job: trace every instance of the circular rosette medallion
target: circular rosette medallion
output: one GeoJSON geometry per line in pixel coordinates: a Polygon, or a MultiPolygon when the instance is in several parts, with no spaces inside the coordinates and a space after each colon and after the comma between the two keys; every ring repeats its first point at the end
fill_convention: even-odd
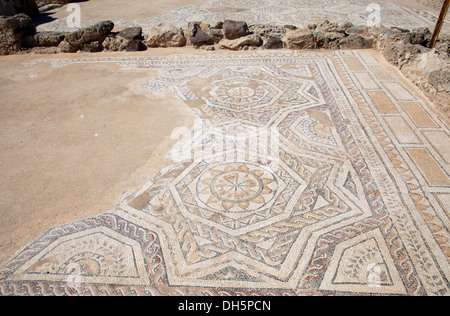
{"type": "Polygon", "coordinates": [[[216,166],[204,172],[199,179],[197,186],[198,196],[201,201],[209,207],[218,211],[234,212],[235,213],[257,210],[269,202],[274,198],[278,185],[277,181],[272,173],[258,165],[248,164],[233,163],[216,166]]]}
{"type": "Polygon", "coordinates": [[[216,81],[213,83],[217,86],[210,92],[210,96],[207,100],[208,103],[213,106],[220,106],[237,110],[244,110],[271,104],[281,95],[279,89],[267,81],[241,77],[236,77],[234,78],[216,81]]]}

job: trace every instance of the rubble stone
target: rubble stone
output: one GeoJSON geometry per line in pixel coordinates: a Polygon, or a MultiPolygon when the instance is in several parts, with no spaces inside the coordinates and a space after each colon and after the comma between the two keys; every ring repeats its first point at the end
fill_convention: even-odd
{"type": "Polygon", "coordinates": [[[312,49],[316,47],[315,45],[314,38],[313,34],[310,29],[306,28],[300,28],[302,29],[288,30],[286,33],[286,40],[288,48],[293,49],[312,49]]]}
{"type": "Polygon", "coordinates": [[[210,35],[208,34],[209,26],[209,25],[199,22],[190,22],[188,25],[188,29],[186,33],[187,44],[192,45],[198,47],[204,45],[210,45],[214,44],[214,42],[210,35]]]}
{"type": "Polygon", "coordinates": [[[255,34],[252,34],[247,36],[232,40],[227,39],[225,38],[220,41],[219,44],[222,48],[224,48],[232,50],[238,50],[243,48],[246,46],[250,47],[251,46],[255,47],[260,46],[262,45],[262,41],[261,37],[255,34]]]}
{"type": "Polygon", "coordinates": [[[283,48],[283,43],[281,39],[277,37],[270,37],[272,38],[268,38],[262,47],[264,49],[279,49],[283,48]]]}
{"type": "Polygon", "coordinates": [[[96,52],[95,51],[101,50],[101,43],[112,30],[114,27],[114,23],[111,21],[103,21],[96,24],[68,34],[66,35],[64,41],[60,42],[59,49],[63,52],[75,52],[79,50],[96,52]]]}
{"type": "Polygon", "coordinates": [[[223,24],[223,29],[224,37],[229,40],[236,39],[245,36],[249,34],[249,30],[248,26],[246,22],[238,21],[225,20],[223,24]]]}
{"type": "Polygon", "coordinates": [[[147,46],[152,47],[182,47],[186,45],[186,39],[182,30],[175,27],[171,25],[161,23],[153,26],[149,32],[148,39],[144,42],[147,46]]]}

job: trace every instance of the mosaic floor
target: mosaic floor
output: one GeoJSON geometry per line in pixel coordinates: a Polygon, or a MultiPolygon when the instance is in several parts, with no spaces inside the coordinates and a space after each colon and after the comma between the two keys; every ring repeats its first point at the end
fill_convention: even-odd
{"type": "MultiPolygon", "coordinates": [[[[114,24],[124,27],[141,26],[146,34],[154,23],[167,23],[187,29],[188,22],[201,21],[213,25],[226,19],[245,21],[250,24],[265,24],[282,26],[290,24],[300,27],[326,20],[338,23],[350,21],[356,25],[366,25],[369,15],[373,10],[368,10],[369,5],[377,2],[380,6],[381,24],[387,27],[395,26],[410,29],[421,27],[429,27],[432,31],[436,24],[437,16],[429,11],[417,8],[408,8],[399,4],[386,2],[378,2],[371,0],[319,0],[315,1],[303,0],[214,0],[210,0],[201,5],[193,5],[181,6],[162,15],[154,17],[135,19],[113,19],[114,24]]],[[[65,19],[61,18],[38,26],[38,30],[42,31],[69,30],[65,19]]],[[[84,19],[82,14],[82,26],[91,25],[100,21],[95,19],[84,19]]],[[[450,24],[446,22],[442,31],[450,33],[450,24]]]]}
{"type": "Polygon", "coordinates": [[[327,294],[350,295],[378,294],[383,295],[450,295],[450,176],[450,138],[448,128],[397,74],[388,71],[373,51],[306,52],[282,51],[275,54],[263,52],[203,55],[176,55],[164,57],[100,57],[52,59],[40,59],[33,62],[55,67],[91,63],[107,63],[121,65],[123,71],[146,71],[158,74],[134,87],[144,93],[166,96],[174,94],[194,111],[198,118],[192,129],[179,128],[180,141],[168,156],[171,160],[154,181],[135,194],[127,196],[111,212],[51,230],[21,250],[0,268],[0,295],[298,295],[327,294]]]}

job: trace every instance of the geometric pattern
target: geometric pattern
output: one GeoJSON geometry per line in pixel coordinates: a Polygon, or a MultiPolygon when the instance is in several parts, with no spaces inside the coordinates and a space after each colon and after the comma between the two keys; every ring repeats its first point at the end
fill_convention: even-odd
{"type": "MultiPolygon", "coordinates": [[[[158,16],[135,20],[119,19],[112,20],[115,24],[124,27],[138,26],[143,28],[144,33],[148,33],[153,23],[167,23],[182,28],[187,29],[189,21],[201,21],[213,25],[226,19],[245,21],[250,24],[260,24],[281,26],[288,25],[295,25],[299,27],[305,27],[310,24],[326,20],[337,23],[343,23],[349,21],[356,25],[366,25],[369,13],[366,8],[375,1],[369,0],[317,0],[313,2],[306,0],[209,0],[200,5],[188,5],[175,8],[162,15],[158,16]]],[[[395,3],[382,1],[377,3],[381,6],[381,20],[383,25],[387,27],[399,27],[409,29],[421,27],[429,27],[432,31],[438,18],[433,14],[421,9],[411,9],[395,3]]],[[[42,31],[69,30],[65,18],[39,25],[38,30],[42,31]]],[[[80,25],[85,26],[95,24],[98,20],[83,20],[80,25]]],[[[443,28],[444,33],[450,32],[450,24],[445,22],[443,28]]],[[[80,8],[84,9],[82,3],[80,8]]],[[[104,19],[109,17],[104,15],[104,19]]]]}
{"type": "MultiPolygon", "coordinates": [[[[0,293],[4,295],[96,295],[100,293],[112,295],[301,295],[305,294],[372,295],[450,295],[450,257],[450,189],[448,144],[450,140],[448,128],[411,89],[399,76],[382,67],[373,51],[304,52],[282,52],[155,57],[103,57],[44,59],[34,61],[60,67],[81,63],[111,63],[120,65],[127,71],[150,71],[158,76],[142,81],[138,88],[143,93],[158,96],[172,94],[187,104],[204,124],[201,132],[183,140],[192,153],[192,159],[175,164],[169,162],[149,187],[127,197],[110,213],[54,229],[20,251],[0,269],[0,293]],[[233,132],[238,130],[277,130],[277,149],[261,148],[254,156],[250,151],[239,156],[233,132]],[[218,139],[228,144],[223,152],[211,150],[218,139]],[[208,155],[195,155],[207,151],[208,155]]],[[[244,148],[252,150],[251,141],[261,143],[258,133],[245,139],[244,148]]]]}
{"type": "Polygon", "coordinates": [[[371,293],[376,292],[386,294],[405,294],[407,293],[400,276],[391,257],[383,255],[388,252],[386,244],[379,230],[373,230],[349,241],[344,242],[338,245],[330,262],[330,268],[324,276],[321,286],[323,288],[339,290],[357,291],[363,293],[371,293]]]}
{"type": "Polygon", "coordinates": [[[265,126],[270,126],[273,121],[289,107],[289,111],[295,108],[305,108],[319,105],[325,102],[315,82],[311,80],[312,75],[307,65],[296,65],[286,69],[262,67],[228,67],[224,70],[210,67],[191,69],[175,69],[159,71],[160,77],[143,83],[142,88],[158,95],[174,91],[183,100],[190,104],[199,104],[203,105],[203,111],[207,111],[216,121],[234,119],[247,123],[265,126]],[[200,91],[193,92],[190,86],[202,86],[200,91]],[[189,83],[194,76],[200,78],[195,82],[189,83]]]}

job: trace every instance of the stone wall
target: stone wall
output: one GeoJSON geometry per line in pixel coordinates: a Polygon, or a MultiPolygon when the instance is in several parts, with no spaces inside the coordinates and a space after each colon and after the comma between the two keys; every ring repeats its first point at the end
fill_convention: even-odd
{"type": "Polygon", "coordinates": [[[429,49],[428,45],[431,39],[432,34],[427,28],[422,28],[411,31],[396,29],[390,29],[384,30],[378,34],[375,43],[375,47],[386,59],[390,63],[398,67],[406,77],[416,84],[433,103],[440,112],[448,119],[450,119],[450,38],[440,38],[435,49],[429,49]]]}

